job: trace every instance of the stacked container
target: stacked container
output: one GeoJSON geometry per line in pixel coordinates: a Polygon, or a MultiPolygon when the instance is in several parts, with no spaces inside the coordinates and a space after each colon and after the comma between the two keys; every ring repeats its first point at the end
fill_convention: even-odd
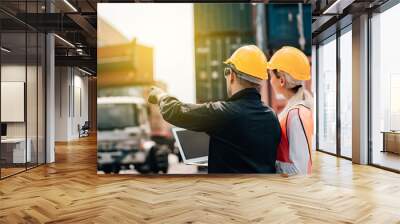
{"type": "Polygon", "coordinates": [[[310,4],[266,4],[267,36],[268,41],[267,46],[270,52],[273,52],[279,49],[283,46],[288,45],[301,49],[306,55],[311,55],[311,24],[312,16],[310,4]]]}
{"type": "Polygon", "coordinates": [[[150,85],[154,84],[153,75],[153,48],[139,44],[135,40],[130,43],[106,46],[98,48],[98,87],[118,87],[127,86],[150,85]]]}
{"type": "Polygon", "coordinates": [[[235,50],[241,46],[249,44],[255,44],[255,38],[252,21],[252,8],[251,4],[241,3],[230,3],[226,4],[194,4],[194,18],[195,40],[196,99],[198,103],[224,99],[227,97],[226,90],[226,83],[223,74],[224,65],[223,63],[235,50]]]}

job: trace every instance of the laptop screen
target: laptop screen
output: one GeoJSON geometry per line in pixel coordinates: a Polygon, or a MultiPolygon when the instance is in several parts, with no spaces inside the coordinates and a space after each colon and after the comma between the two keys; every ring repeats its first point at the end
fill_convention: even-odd
{"type": "Polygon", "coordinates": [[[7,136],[7,124],[5,123],[1,123],[1,136],[7,136]]]}
{"type": "Polygon", "coordinates": [[[208,156],[209,144],[209,137],[206,133],[202,132],[197,132],[186,130],[178,130],[177,129],[176,134],[179,139],[179,142],[185,154],[185,157],[187,160],[202,157],[208,156]]]}

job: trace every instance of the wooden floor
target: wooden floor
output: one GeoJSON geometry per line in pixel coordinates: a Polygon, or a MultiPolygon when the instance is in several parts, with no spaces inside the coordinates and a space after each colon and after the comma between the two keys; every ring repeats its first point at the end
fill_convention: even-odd
{"type": "Polygon", "coordinates": [[[382,166],[392,168],[390,169],[400,170],[400,154],[397,154],[389,152],[382,152],[377,150],[375,151],[374,152],[373,157],[372,159],[374,164],[380,165],[382,166]]]}
{"type": "Polygon", "coordinates": [[[24,164],[19,164],[18,167],[2,167],[0,171],[1,171],[1,178],[4,178],[24,171],[28,169],[31,169],[37,166],[37,164],[31,164],[27,163],[27,167],[26,168],[24,164]]]}
{"type": "Polygon", "coordinates": [[[314,154],[314,174],[310,177],[299,177],[285,178],[275,175],[186,176],[153,177],[133,176],[96,176],[96,142],[93,137],[68,144],[57,144],[56,163],[40,167],[0,181],[0,223],[173,223],[375,223],[400,223],[400,175],[372,167],[353,165],[348,161],[320,153],[314,154]]]}
{"type": "Polygon", "coordinates": [[[4,168],[5,167],[1,168],[1,176],[2,178],[5,177],[21,172],[25,171],[26,170],[25,167],[21,168],[8,168],[10,167],[4,168]]]}

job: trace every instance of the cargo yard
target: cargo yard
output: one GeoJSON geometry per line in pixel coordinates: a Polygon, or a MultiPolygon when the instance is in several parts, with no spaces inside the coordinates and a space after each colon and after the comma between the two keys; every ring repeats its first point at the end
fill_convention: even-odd
{"type": "MultiPolygon", "coordinates": [[[[104,115],[108,113],[106,107],[118,117],[113,118],[109,116],[99,117],[99,124],[103,124],[102,119],[106,119],[115,123],[129,119],[123,116],[137,116],[137,120],[144,121],[122,127],[115,127],[115,130],[98,127],[98,142],[99,172],[144,173],[162,172],[167,173],[198,173],[207,172],[206,168],[187,165],[183,164],[181,156],[171,132],[173,126],[164,121],[156,106],[146,104],[150,86],[156,85],[169,92],[187,93],[174,96],[185,99],[187,94],[195,95],[195,99],[189,101],[200,103],[227,99],[226,84],[223,74],[225,66],[222,62],[228,58],[235,50],[244,45],[256,45],[263,42],[268,43],[263,45],[265,54],[271,55],[283,46],[289,45],[303,49],[311,60],[310,5],[288,5],[232,4],[188,4],[192,6],[181,9],[186,10],[185,15],[190,15],[187,20],[193,21],[192,28],[182,27],[183,31],[179,31],[180,38],[192,38],[193,45],[184,45],[177,41],[168,43],[172,49],[180,47],[179,52],[193,53],[193,61],[189,63],[184,62],[180,57],[166,58],[162,48],[157,48],[157,43],[145,39],[147,33],[151,33],[147,29],[163,29],[158,27],[168,25],[158,22],[157,26],[142,28],[144,32],[136,29],[131,33],[132,39],[127,38],[129,29],[118,30],[118,18],[112,17],[113,27],[107,20],[112,18],[107,17],[107,11],[99,11],[99,25],[98,72],[98,92],[99,100],[104,101],[113,97],[131,97],[131,102],[141,99],[144,106],[149,111],[148,116],[141,118],[137,103],[129,103],[137,112],[125,113],[117,109],[121,103],[110,103],[106,106],[102,102],[98,108],[98,112],[104,115]],[[161,63],[170,63],[187,67],[194,72],[194,83],[183,84],[179,77],[190,77],[191,73],[175,69],[175,76],[169,76],[158,79],[161,63]],[[141,134],[127,133],[125,140],[137,142],[128,144],[123,148],[112,136],[124,130],[128,132],[137,126],[141,134]],[[274,26],[279,26],[279,33],[270,28],[274,26]],[[130,135],[138,136],[136,140],[132,140],[130,135]],[[145,144],[150,148],[139,148],[145,144]],[[142,168],[152,166],[161,168],[142,168]],[[159,150],[165,146],[166,150],[159,150]],[[139,162],[133,157],[138,157],[139,162]]],[[[278,112],[282,109],[286,101],[275,96],[269,82],[264,82],[260,93],[265,104],[269,105],[278,112]]],[[[168,4],[154,11],[169,11],[168,4]]],[[[311,91],[311,80],[306,83],[307,88],[311,91]]],[[[144,6],[140,10],[154,10],[144,6]]],[[[120,18],[130,18],[127,14],[120,18]]],[[[141,18],[150,20],[151,16],[141,18]]],[[[178,35],[171,32],[170,36],[178,35]]]]}

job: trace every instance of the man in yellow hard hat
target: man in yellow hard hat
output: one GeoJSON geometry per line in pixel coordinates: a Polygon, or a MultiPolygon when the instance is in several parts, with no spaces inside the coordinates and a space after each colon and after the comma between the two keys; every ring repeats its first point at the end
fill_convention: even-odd
{"type": "Polygon", "coordinates": [[[153,88],[149,97],[149,103],[158,104],[162,115],[165,120],[173,125],[191,130],[205,132],[210,136],[208,168],[209,173],[276,173],[275,163],[277,150],[280,139],[280,128],[278,119],[273,111],[262,103],[258,89],[260,82],[267,79],[267,60],[263,52],[257,47],[253,45],[247,45],[236,50],[229,59],[224,62],[226,66],[224,71],[227,87],[228,99],[224,101],[213,102],[201,104],[191,104],[183,103],[157,88],[153,88]]]}
{"type": "Polygon", "coordinates": [[[311,72],[310,63],[307,57],[301,50],[289,46],[285,46],[277,51],[271,58],[268,64],[269,73],[271,74],[271,85],[276,93],[281,95],[289,101],[279,116],[282,132],[281,141],[278,149],[277,162],[276,164],[278,173],[282,173],[286,175],[303,174],[311,174],[312,166],[311,154],[313,126],[313,115],[312,111],[313,105],[313,99],[310,93],[303,86],[304,81],[311,79],[311,72]]]}

